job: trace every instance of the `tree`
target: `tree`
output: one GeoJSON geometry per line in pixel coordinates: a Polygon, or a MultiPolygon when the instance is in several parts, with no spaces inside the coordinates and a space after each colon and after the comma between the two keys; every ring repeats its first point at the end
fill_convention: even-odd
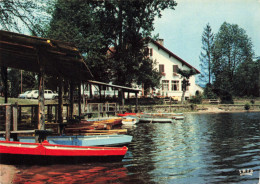
{"type": "Polygon", "coordinates": [[[209,24],[209,22],[204,29],[204,31],[202,37],[202,47],[203,51],[201,53],[200,59],[201,63],[200,65],[201,69],[201,73],[200,78],[201,81],[206,82],[206,84],[211,84],[212,78],[212,52],[214,44],[214,36],[212,32],[212,30],[209,24]]]}
{"type": "Polygon", "coordinates": [[[234,82],[235,87],[234,92],[235,95],[242,96],[258,96],[258,88],[259,72],[259,68],[258,63],[253,61],[254,60],[249,60],[244,62],[238,67],[237,71],[234,76],[236,80],[234,82]]]}
{"type": "Polygon", "coordinates": [[[29,31],[30,33],[34,35],[43,34],[43,32],[40,25],[48,19],[48,16],[46,16],[46,11],[45,6],[48,2],[42,0],[38,0],[37,2],[32,1],[18,0],[2,0],[4,1],[0,1],[0,29],[2,26],[2,29],[9,31],[19,32],[21,33],[29,31]]]}
{"type": "Polygon", "coordinates": [[[191,76],[196,74],[196,71],[194,69],[188,70],[184,70],[178,69],[177,73],[179,73],[182,77],[183,78],[182,81],[182,93],[183,91],[181,101],[182,105],[184,102],[185,92],[187,91],[187,87],[190,86],[189,79],[191,76]]]}
{"type": "Polygon", "coordinates": [[[235,24],[231,24],[224,22],[221,26],[219,31],[216,35],[214,43],[213,56],[213,66],[212,71],[214,75],[215,79],[214,84],[214,88],[223,91],[228,91],[232,95],[234,95],[236,90],[235,82],[240,75],[238,72],[238,68],[242,66],[242,64],[248,61],[252,60],[254,54],[252,48],[252,43],[250,39],[246,34],[245,30],[239,27],[235,24]]]}
{"type": "Polygon", "coordinates": [[[109,1],[92,1],[58,0],[54,7],[53,16],[48,33],[49,37],[61,40],[72,42],[77,46],[82,54],[85,58],[87,64],[93,72],[95,79],[106,82],[112,81],[116,84],[121,85],[130,86],[134,83],[140,84],[145,82],[145,86],[154,87],[159,75],[153,67],[154,61],[148,61],[147,56],[144,51],[148,41],[143,38],[150,37],[154,28],[153,23],[156,16],[161,16],[161,11],[167,8],[173,9],[177,5],[175,1],[171,0],[162,1],[146,0],[138,1],[140,0],[126,1],[115,0],[109,1]],[[142,73],[146,70],[146,75],[140,78],[140,73],[142,73]]]}

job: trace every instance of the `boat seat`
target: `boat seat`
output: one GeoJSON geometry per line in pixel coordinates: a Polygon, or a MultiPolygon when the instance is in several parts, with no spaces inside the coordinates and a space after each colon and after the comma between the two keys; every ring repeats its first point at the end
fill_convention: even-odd
{"type": "MultiPolygon", "coordinates": [[[[16,142],[17,140],[18,134],[35,134],[35,136],[41,143],[41,141],[46,139],[47,136],[52,134],[53,132],[50,130],[40,130],[37,129],[33,130],[22,130],[10,131],[10,133],[12,137],[16,142]]],[[[7,131],[0,131],[0,134],[4,134],[5,136],[6,132],[7,131]]]]}

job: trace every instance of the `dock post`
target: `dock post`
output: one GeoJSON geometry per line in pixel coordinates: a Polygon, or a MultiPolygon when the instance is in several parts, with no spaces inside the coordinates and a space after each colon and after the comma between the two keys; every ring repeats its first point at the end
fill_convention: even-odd
{"type": "Polygon", "coordinates": [[[4,85],[4,96],[5,98],[4,103],[8,103],[8,89],[7,74],[7,67],[1,67],[1,75],[4,85]]]}
{"type": "Polygon", "coordinates": [[[11,127],[11,105],[6,105],[6,128],[5,137],[6,141],[10,141],[10,133],[11,129],[10,131],[11,127]]]}
{"type": "Polygon", "coordinates": [[[60,125],[58,129],[58,133],[61,134],[62,132],[61,128],[63,123],[63,93],[62,95],[63,91],[63,84],[62,86],[63,81],[61,76],[59,76],[58,79],[59,82],[58,83],[59,90],[58,91],[58,121],[59,125],[60,125]]]}
{"type": "Polygon", "coordinates": [[[69,103],[69,119],[73,119],[73,110],[74,112],[73,107],[74,101],[73,94],[74,86],[74,82],[72,81],[70,81],[70,88],[69,103]]]}
{"type": "Polygon", "coordinates": [[[78,88],[78,115],[80,119],[81,116],[81,83],[80,81],[78,88]]]}
{"type": "Polygon", "coordinates": [[[16,131],[17,131],[18,121],[18,104],[16,103],[12,106],[13,108],[13,130],[16,131]]]}
{"type": "Polygon", "coordinates": [[[138,95],[139,94],[135,93],[136,102],[135,109],[135,113],[139,112],[138,111],[138,95]]]}
{"type": "MultiPolygon", "coordinates": [[[[43,69],[41,66],[40,72],[38,76],[39,78],[38,77],[39,82],[38,87],[39,87],[38,94],[38,127],[37,125],[39,131],[40,130],[45,130],[45,115],[44,98],[44,76],[43,69]]],[[[35,135],[35,142],[37,143],[41,142],[39,135],[35,135]]]]}

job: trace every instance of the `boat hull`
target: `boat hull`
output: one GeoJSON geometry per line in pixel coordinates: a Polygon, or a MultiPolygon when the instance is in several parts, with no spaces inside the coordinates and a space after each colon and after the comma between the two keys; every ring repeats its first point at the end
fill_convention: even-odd
{"type": "Polygon", "coordinates": [[[156,118],[150,117],[146,117],[144,118],[140,118],[140,122],[147,123],[173,123],[174,120],[169,118],[156,118]]]}
{"type": "Polygon", "coordinates": [[[83,163],[92,162],[115,161],[121,161],[126,153],[127,151],[127,147],[116,148],[114,147],[106,147],[76,146],[58,145],[50,144],[47,140],[42,143],[27,143],[7,141],[0,141],[0,162],[4,164],[15,164],[22,165],[26,164],[30,165],[35,164],[62,164],[83,163]]]}
{"type": "Polygon", "coordinates": [[[11,154],[0,153],[0,162],[1,164],[14,165],[42,165],[67,164],[80,164],[84,163],[103,162],[120,162],[125,157],[123,156],[95,156],[49,156],[31,155],[11,154]]]}
{"type": "MultiPolygon", "coordinates": [[[[78,146],[112,146],[117,147],[122,146],[126,146],[130,144],[132,140],[132,136],[128,135],[102,135],[82,136],[78,135],[72,136],[68,136],[62,135],[64,136],[49,136],[47,137],[47,141],[51,144],[71,145],[78,146]]],[[[18,137],[19,142],[31,143],[35,143],[35,137],[18,137]]],[[[4,138],[0,138],[0,140],[4,141],[5,140],[4,138]]]]}

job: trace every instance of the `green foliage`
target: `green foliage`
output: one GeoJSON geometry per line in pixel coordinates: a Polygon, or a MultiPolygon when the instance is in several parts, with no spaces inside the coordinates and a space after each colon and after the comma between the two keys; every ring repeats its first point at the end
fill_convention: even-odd
{"type": "Polygon", "coordinates": [[[51,1],[49,0],[38,0],[37,2],[33,1],[19,0],[3,0],[1,1],[0,2],[0,29],[17,32],[24,32],[29,31],[33,35],[43,34],[43,30],[42,30],[40,25],[47,22],[48,20],[48,16],[46,16],[46,14],[47,10],[45,5],[49,3],[51,1]],[[45,16],[40,16],[43,15],[45,16]]]}
{"type": "Polygon", "coordinates": [[[142,38],[151,37],[152,30],[154,30],[153,23],[156,16],[161,16],[161,11],[167,8],[174,9],[176,2],[172,0],[160,1],[143,0],[143,1],[136,0],[132,1],[120,1],[116,0],[110,1],[88,1],[66,0],[58,0],[53,8],[52,19],[49,27],[47,27],[48,31],[48,37],[74,43],[79,49],[82,54],[85,58],[86,62],[93,74],[95,79],[106,82],[111,81],[120,85],[131,86],[134,82],[138,84],[144,83],[146,87],[155,87],[159,82],[159,74],[154,68],[154,62],[148,59],[144,51],[147,46],[148,41],[142,38]]]}
{"type": "Polygon", "coordinates": [[[188,70],[182,70],[178,68],[177,73],[179,73],[182,77],[183,78],[182,81],[182,92],[183,90],[181,102],[183,105],[184,101],[185,93],[187,89],[188,86],[190,85],[189,80],[189,79],[191,76],[196,74],[196,71],[194,69],[188,70]]]}
{"type": "Polygon", "coordinates": [[[200,65],[201,69],[201,73],[199,77],[201,81],[201,82],[210,83],[211,83],[212,79],[212,51],[214,44],[214,36],[212,32],[212,30],[209,24],[208,23],[204,29],[204,31],[202,37],[202,47],[203,51],[201,52],[200,59],[201,63],[200,65]]]}
{"type": "Polygon", "coordinates": [[[245,111],[246,110],[250,110],[250,104],[248,103],[247,102],[244,106],[245,111]]]}
{"type": "Polygon", "coordinates": [[[239,66],[234,76],[236,80],[234,80],[234,94],[238,96],[259,96],[259,85],[260,67],[259,62],[251,60],[247,60],[240,65],[239,66]]]}
{"type": "Polygon", "coordinates": [[[213,66],[212,71],[215,77],[214,88],[222,90],[229,91],[231,95],[236,93],[236,81],[243,79],[239,68],[243,67],[245,62],[249,62],[252,61],[253,55],[252,43],[250,39],[246,34],[245,30],[241,28],[234,24],[229,24],[224,22],[220,28],[219,32],[216,35],[214,44],[213,55],[213,66]]]}
{"type": "Polygon", "coordinates": [[[196,95],[190,99],[190,103],[197,104],[201,104],[202,102],[202,94],[198,93],[196,95]]]}
{"type": "Polygon", "coordinates": [[[213,87],[209,82],[208,85],[207,83],[203,93],[204,98],[209,99],[216,99],[217,97],[218,96],[214,93],[213,88],[213,87]]]}

